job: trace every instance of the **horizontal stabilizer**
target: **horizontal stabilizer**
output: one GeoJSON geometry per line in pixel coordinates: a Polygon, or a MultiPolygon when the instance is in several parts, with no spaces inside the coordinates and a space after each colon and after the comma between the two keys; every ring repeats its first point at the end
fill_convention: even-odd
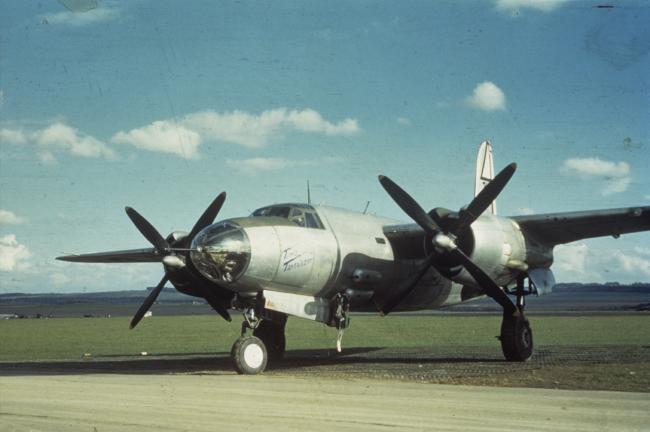
{"type": "Polygon", "coordinates": [[[103,252],[75,255],[68,255],[57,257],[57,260],[73,262],[98,263],[119,263],[152,262],[162,262],[162,256],[153,248],[147,248],[145,249],[136,249],[116,251],[103,252]]]}

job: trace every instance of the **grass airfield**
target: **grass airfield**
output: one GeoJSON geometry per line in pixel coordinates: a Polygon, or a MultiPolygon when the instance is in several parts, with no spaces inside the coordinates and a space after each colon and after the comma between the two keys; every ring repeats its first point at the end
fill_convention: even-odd
{"type": "MultiPolygon", "coordinates": [[[[384,318],[370,315],[355,315],[343,339],[343,353],[339,356],[334,350],[336,331],[318,323],[299,319],[289,319],[287,326],[287,359],[271,367],[266,374],[327,377],[344,379],[362,376],[370,379],[480,385],[650,392],[650,314],[636,313],[620,315],[566,316],[531,316],[536,351],[531,361],[522,364],[503,362],[497,337],[500,323],[499,315],[397,315],[384,318]]],[[[0,320],[0,374],[21,374],[37,367],[41,372],[66,370],[108,373],[134,369],[146,374],[147,370],[171,373],[233,373],[227,354],[241,331],[237,319],[228,324],[216,315],[156,316],[145,319],[135,330],[128,330],[129,317],[0,320]]]]}
{"type": "Polygon", "coordinates": [[[352,323],[343,340],[344,353],[334,352],[335,330],[307,320],[290,319],[287,326],[287,357],[259,376],[239,376],[234,373],[227,353],[240,332],[239,322],[227,323],[215,315],[155,316],[143,320],[135,330],[128,330],[129,317],[0,320],[0,431],[45,430],[69,431],[138,430],[220,430],[227,427],[253,427],[263,430],[414,430],[547,430],[551,431],[640,430],[650,429],[650,315],[635,313],[621,315],[531,316],[537,352],[527,363],[509,363],[502,360],[498,339],[500,316],[463,314],[379,317],[364,315],[353,316],[352,323]]]}

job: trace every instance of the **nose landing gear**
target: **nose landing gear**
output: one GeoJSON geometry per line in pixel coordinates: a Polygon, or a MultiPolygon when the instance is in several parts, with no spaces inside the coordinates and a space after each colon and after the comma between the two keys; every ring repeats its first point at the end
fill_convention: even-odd
{"type": "Polygon", "coordinates": [[[269,311],[264,311],[264,318],[260,317],[256,312],[254,307],[247,307],[244,312],[241,335],[233,345],[231,351],[231,359],[238,374],[252,375],[262,373],[266,368],[269,362],[279,361],[283,358],[286,346],[286,340],[284,331],[287,319],[286,315],[269,311]],[[247,330],[252,330],[253,335],[247,335],[247,330]]]}
{"type": "Polygon", "coordinates": [[[254,336],[241,336],[234,344],[231,351],[231,355],[234,366],[238,374],[254,375],[263,372],[266,368],[268,361],[268,355],[264,343],[258,338],[254,336]]]}

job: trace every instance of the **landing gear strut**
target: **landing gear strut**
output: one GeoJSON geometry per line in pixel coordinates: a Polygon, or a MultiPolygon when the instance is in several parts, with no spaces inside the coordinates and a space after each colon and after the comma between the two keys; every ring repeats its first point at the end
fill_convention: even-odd
{"type": "Polygon", "coordinates": [[[342,351],[342,340],[344,331],[349,326],[350,320],[349,316],[350,302],[349,297],[341,293],[337,293],[333,300],[332,307],[333,313],[330,319],[330,325],[337,327],[337,333],[336,348],[339,353],[342,351]]]}
{"type": "Polygon", "coordinates": [[[531,293],[524,290],[524,279],[520,278],[517,282],[517,287],[515,292],[517,297],[516,306],[517,311],[514,315],[504,314],[501,329],[501,333],[500,337],[502,350],[506,360],[522,362],[527,360],[532,356],[533,348],[533,334],[528,319],[524,316],[525,300],[525,295],[531,293]]]}

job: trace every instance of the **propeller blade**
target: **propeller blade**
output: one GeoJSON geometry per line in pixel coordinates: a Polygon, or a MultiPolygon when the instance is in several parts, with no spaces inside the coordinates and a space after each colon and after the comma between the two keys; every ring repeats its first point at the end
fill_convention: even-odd
{"type": "Polygon", "coordinates": [[[159,295],[168,280],[168,278],[166,274],[159,283],[151,292],[147,297],[134,316],[131,321],[130,325],[130,329],[133,329],[140,321],[153,304],[159,295]]]}
{"type": "Polygon", "coordinates": [[[411,196],[386,176],[380,175],[379,180],[381,184],[387,192],[401,209],[428,233],[432,235],[442,230],[438,225],[422,208],[411,196]]]}
{"type": "Polygon", "coordinates": [[[386,316],[410,294],[417,285],[420,280],[432,265],[435,255],[431,253],[420,266],[417,271],[398,288],[393,295],[388,298],[380,308],[380,313],[382,316],[386,316]]]}
{"type": "Polygon", "coordinates": [[[511,163],[498,173],[481,191],[471,202],[466,208],[460,210],[458,222],[454,230],[454,234],[458,236],[470,226],[490,205],[497,197],[506,185],[515,172],[517,167],[516,163],[511,163]]]}
{"type": "Polygon", "coordinates": [[[217,196],[204,212],[195,224],[187,238],[191,241],[201,230],[209,225],[214,221],[220,210],[226,198],[226,192],[222,192],[217,196]]]}
{"type": "Polygon", "coordinates": [[[214,294],[210,289],[206,287],[201,284],[198,284],[202,292],[203,296],[211,307],[223,318],[227,321],[231,323],[232,319],[226,307],[224,307],[222,303],[214,294]]]}
{"type": "Polygon", "coordinates": [[[515,306],[502,289],[498,286],[494,280],[479,267],[464,253],[457,247],[450,252],[452,256],[461,261],[466,270],[468,271],[477,283],[485,292],[488,296],[492,298],[503,307],[504,313],[509,315],[513,315],[517,312],[517,308],[515,306]]]}
{"type": "Polygon", "coordinates": [[[147,220],[131,207],[126,207],[125,210],[128,216],[141,233],[155,248],[160,253],[162,253],[169,249],[169,245],[165,239],[161,235],[147,220]]]}
{"type": "Polygon", "coordinates": [[[229,322],[233,321],[227,309],[220,302],[216,302],[210,298],[206,298],[206,300],[210,305],[222,318],[228,322],[229,322]]]}

